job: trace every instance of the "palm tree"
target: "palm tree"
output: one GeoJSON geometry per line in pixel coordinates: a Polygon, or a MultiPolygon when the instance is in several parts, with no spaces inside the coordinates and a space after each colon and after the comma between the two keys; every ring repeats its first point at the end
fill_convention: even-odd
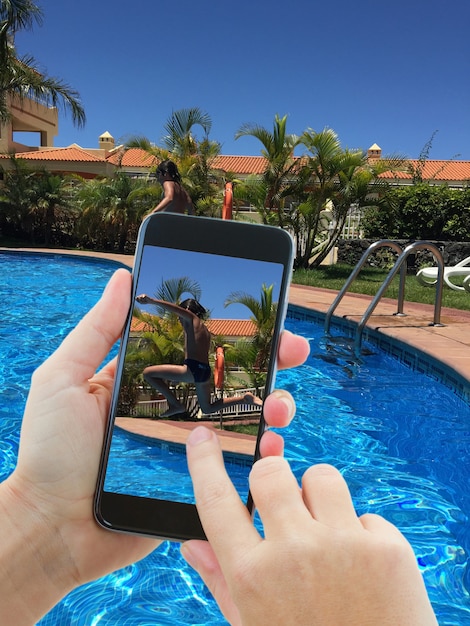
{"type": "Polygon", "coordinates": [[[248,293],[239,291],[229,294],[224,303],[225,307],[235,304],[241,304],[247,307],[251,313],[250,318],[256,326],[256,331],[252,340],[239,342],[233,350],[237,353],[236,360],[243,368],[250,378],[258,393],[260,387],[264,384],[271,354],[271,349],[277,310],[277,303],[273,302],[273,285],[268,286],[263,283],[259,300],[248,293]]]}
{"type": "Polygon", "coordinates": [[[70,238],[74,230],[74,223],[77,212],[73,210],[71,200],[71,192],[74,179],[70,176],[59,176],[46,171],[33,171],[26,161],[18,157],[10,156],[11,168],[4,170],[0,169],[3,173],[3,182],[0,195],[0,205],[2,209],[2,229],[5,233],[48,245],[52,242],[52,235],[56,235],[54,243],[70,243],[70,238]]]}
{"type": "Polygon", "coordinates": [[[366,154],[361,150],[343,149],[336,133],[332,129],[326,128],[319,132],[308,129],[301,135],[300,142],[309,150],[302,160],[303,164],[298,177],[299,184],[298,195],[300,202],[296,210],[291,213],[290,224],[296,240],[296,267],[316,267],[323,261],[334,246],[342,231],[351,205],[362,207],[372,204],[371,194],[384,196],[390,186],[387,182],[380,179],[380,174],[386,171],[394,171],[403,167],[403,158],[398,156],[386,157],[377,162],[369,163],[366,154]]]}
{"type": "MultiPolygon", "coordinates": [[[[43,240],[46,245],[50,245],[53,234],[53,230],[60,230],[61,225],[68,224],[70,229],[71,224],[78,211],[71,202],[71,191],[73,183],[73,179],[69,177],[57,175],[47,172],[43,172],[36,175],[36,192],[34,200],[31,205],[30,213],[34,215],[39,223],[39,227],[43,233],[43,240]]],[[[62,233],[56,232],[59,237],[59,241],[53,243],[60,243],[62,233]]]]}
{"type": "Polygon", "coordinates": [[[164,128],[166,133],[162,140],[163,146],[158,146],[145,137],[132,137],[126,143],[126,148],[140,147],[160,160],[171,159],[177,164],[184,186],[188,192],[196,209],[196,213],[210,215],[220,214],[223,201],[223,175],[212,168],[213,161],[220,153],[220,144],[209,139],[209,134],[212,124],[210,116],[197,107],[174,111],[166,122],[164,128]],[[203,133],[202,139],[198,139],[194,131],[195,126],[201,126],[203,133]]]}
{"type": "Polygon", "coordinates": [[[238,180],[233,187],[233,198],[239,204],[244,205],[248,204],[255,209],[262,220],[263,224],[272,224],[276,225],[277,221],[277,212],[273,212],[271,208],[266,206],[266,199],[269,193],[269,187],[265,180],[260,178],[257,174],[252,174],[242,180],[238,180]]]}
{"type": "Polygon", "coordinates": [[[11,168],[6,169],[0,168],[3,179],[0,191],[1,223],[3,232],[13,236],[30,238],[32,234],[33,220],[30,210],[31,205],[36,194],[36,175],[24,160],[11,156],[10,158],[11,168]]]}
{"type": "Polygon", "coordinates": [[[223,204],[223,197],[225,182],[225,173],[213,168],[214,159],[220,154],[220,144],[207,138],[198,143],[196,155],[186,159],[181,162],[181,169],[184,182],[196,208],[197,213],[209,216],[220,217],[223,204]]]}
{"type": "Polygon", "coordinates": [[[163,143],[165,147],[174,157],[183,161],[189,157],[198,155],[198,141],[195,136],[193,130],[195,126],[200,126],[204,132],[203,141],[208,139],[212,124],[212,121],[208,113],[204,112],[197,107],[178,110],[172,113],[172,114],[165,124],[164,128],[167,134],[163,137],[163,143]]]}
{"type": "MultiPolygon", "coordinates": [[[[254,342],[247,339],[241,339],[232,344],[225,344],[225,363],[230,364],[235,363],[238,371],[243,372],[243,377],[232,372],[229,377],[229,385],[238,387],[239,389],[247,386],[247,378],[248,380],[248,386],[254,388],[255,395],[259,397],[263,396],[263,392],[266,382],[266,371],[261,369],[257,365],[257,348],[254,342]]],[[[227,378],[226,380],[225,388],[227,388],[227,378]]]]}
{"type": "MultiPolygon", "coordinates": [[[[157,315],[152,315],[142,311],[137,306],[133,314],[138,319],[144,322],[149,329],[142,334],[142,340],[147,346],[150,356],[146,361],[156,364],[172,362],[181,362],[184,358],[184,331],[176,315],[171,313],[155,304],[155,311],[157,315]]],[[[190,294],[194,299],[199,300],[201,296],[201,289],[199,283],[186,276],[164,280],[157,288],[154,295],[155,299],[173,303],[180,304],[183,294],[190,294]]]]}
{"type": "MultiPolygon", "coordinates": [[[[263,223],[269,223],[274,220],[279,226],[284,227],[284,200],[291,192],[293,181],[296,180],[299,162],[294,156],[294,150],[299,143],[299,138],[295,135],[286,133],[287,121],[287,115],[281,118],[276,114],[272,132],[261,126],[252,124],[244,124],[235,135],[235,139],[245,136],[252,136],[258,139],[263,145],[261,153],[266,159],[267,164],[260,183],[260,187],[265,190],[264,207],[257,207],[261,214],[263,223]]],[[[252,187],[251,194],[255,185],[253,180],[248,183],[252,187]]],[[[259,197],[259,192],[255,192],[254,196],[259,197]]],[[[239,194],[244,192],[240,189],[239,194]]]]}
{"type": "Polygon", "coordinates": [[[179,167],[184,185],[191,197],[197,213],[208,215],[220,215],[223,199],[223,178],[220,173],[212,168],[213,161],[220,153],[221,145],[209,138],[212,122],[210,115],[197,107],[179,109],[171,114],[164,127],[166,134],[163,139],[163,144],[179,167]],[[195,133],[195,127],[199,127],[203,130],[202,138],[198,139],[195,133]]]}
{"type": "Polygon", "coordinates": [[[359,192],[363,191],[365,181],[367,190],[371,178],[365,179],[362,173],[367,163],[363,150],[350,150],[342,148],[337,134],[331,129],[327,128],[319,132],[309,129],[302,134],[300,141],[307,149],[307,154],[302,160],[302,167],[299,177],[298,196],[300,200],[299,207],[291,214],[291,225],[296,241],[296,267],[307,267],[311,264],[316,265],[324,259],[333,246],[342,229],[348,211],[352,203],[359,200],[359,192]],[[314,254],[319,254],[312,263],[311,259],[314,254]]]}
{"type": "Polygon", "coordinates": [[[97,237],[101,238],[100,244],[123,252],[136,234],[142,218],[155,204],[160,195],[158,186],[145,180],[133,179],[119,171],[113,178],[86,180],[76,194],[82,208],[79,229],[87,233],[91,241],[96,241],[97,237]]]}
{"type": "Polygon", "coordinates": [[[62,105],[66,111],[70,111],[74,122],[78,126],[84,126],[86,119],[85,112],[80,102],[78,92],[62,81],[45,75],[37,70],[35,59],[30,55],[18,57],[14,44],[14,37],[16,32],[24,29],[31,30],[34,24],[42,24],[42,13],[39,7],[30,0],[1,0],[0,5],[0,121],[6,122],[10,118],[9,107],[9,99],[13,96],[21,101],[25,98],[31,98],[55,107],[62,105]]]}
{"type": "Polygon", "coordinates": [[[155,298],[161,300],[174,303],[179,304],[183,295],[189,293],[195,300],[200,300],[201,296],[201,289],[199,283],[186,276],[178,278],[168,279],[162,282],[155,293],[155,298]]]}

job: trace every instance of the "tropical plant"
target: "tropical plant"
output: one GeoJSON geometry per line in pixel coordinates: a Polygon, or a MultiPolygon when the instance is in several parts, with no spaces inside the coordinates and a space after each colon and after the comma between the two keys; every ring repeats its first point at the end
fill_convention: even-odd
{"type": "Polygon", "coordinates": [[[25,160],[11,156],[10,161],[11,167],[7,169],[0,168],[3,180],[0,190],[1,224],[2,232],[9,235],[24,238],[32,238],[33,218],[30,212],[31,205],[36,193],[36,177],[35,172],[31,170],[25,160]]]}
{"type": "Polygon", "coordinates": [[[164,129],[167,132],[163,139],[163,145],[176,159],[183,161],[189,157],[198,155],[199,151],[199,142],[196,138],[193,130],[195,126],[200,126],[203,131],[203,137],[202,141],[207,141],[212,125],[212,121],[208,113],[204,112],[197,107],[178,110],[172,113],[172,114],[165,124],[164,129]]]}
{"type": "Polygon", "coordinates": [[[266,182],[257,175],[253,174],[243,180],[237,181],[233,188],[233,197],[237,205],[238,204],[244,205],[248,204],[255,209],[264,224],[275,224],[276,212],[266,207],[266,198],[268,194],[268,186],[266,182]]]}
{"type": "MultiPolygon", "coordinates": [[[[155,298],[161,300],[177,304],[180,304],[183,294],[190,294],[192,298],[193,298],[199,301],[201,297],[201,289],[198,282],[186,276],[182,277],[169,279],[164,280],[155,292],[155,298]]],[[[168,315],[168,312],[164,312],[168,315]]]]}
{"type": "Polygon", "coordinates": [[[224,303],[225,307],[235,304],[241,304],[248,308],[251,314],[250,318],[256,326],[255,336],[249,341],[238,342],[237,346],[232,349],[231,358],[239,362],[249,377],[252,384],[258,392],[260,387],[264,385],[270,357],[277,307],[277,303],[273,302],[273,285],[268,286],[263,283],[259,299],[248,293],[239,291],[229,294],[224,303]]]}
{"type": "Polygon", "coordinates": [[[136,308],[133,313],[134,317],[145,323],[146,330],[142,332],[137,343],[137,349],[129,359],[133,363],[139,362],[141,365],[141,372],[150,363],[154,365],[169,363],[181,363],[184,358],[184,333],[181,326],[178,322],[176,316],[164,319],[159,316],[150,315],[136,308]]]}
{"type": "Polygon", "coordinates": [[[135,414],[135,407],[139,398],[140,389],[143,384],[143,370],[146,364],[145,357],[139,340],[137,344],[129,342],[127,347],[119,391],[117,414],[119,416],[131,416],[135,414]]]}
{"type": "Polygon", "coordinates": [[[220,217],[223,203],[223,194],[225,179],[225,174],[213,167],[214,160],[220,153],[220,144],[207,138],[198,143],[198,154],[181,162],[181,169],[184,184],[193,201],[197,213],[201,215],[220,217]]]}
{"type": "Polygon", "coordinates": [[[305,267],[321,263],[333,246],[342,229],[348,211],[352,203],[356,203],[367,195],[372,177],[366,169],[366,158],[362,150],[350,150],[342,148],[337,134],[331,129],[326,128],[319,132],[309,129],[304,132],[300,140],[307,149],[307,153],[302,159],[302,168],[298,180],[298,196],[301,201],[296,209],[292,212],[290,222],[297,245],[295,267],[305,267]],[[317,259],[311,259],[316,253],[317,259]]]}
{"type": "Polygon", "coordinates": [[[83,126],[86,119],[84,110],[80,102],[78,92],[62,81],[48,76],[38,71],[35,59],[30,55],[18,56],[14,43],[14,34],[20,30],[30,30],[36,24],[40,25],[42,21],[42,13],[39,7],[30,0],[1,0],[0,5],[0,121],[6,122],[10,118],[9,107],[9,98],[17,98],[20,102],[27,98],[31,98],[55,107],[61,105],[65,110],[70,112],[74,123],[78,126],[83,126]]]}
{"type": "Polygon", "coordinates": [[[342,149],[337,133],[327,128],[319,132],[308,129],[301,137],[301,142],[307,149],[307,153],[302,158],[302,167],[299,173],[297,197],[300,201],[297,207],[290,214],[290,226],[296,242],[295,267],[318,267],[335,245],[343,230],[349,211],[382,202],[390,187],[388,180],[380,176],[385,172],[391,172],[403,167],[403,157],[391,155],[376,162],[369,162],[365,153],[361,150],[342,149]]]}
{"type": "Polygon", "coordinates": [[[256,396],[261,397],[266,383],[266,370],[260,369],[257,365],[257,347],[255,343],[248,339],[241,339],[232,344],[227,346],[225,350],[225,358],[227,364],[235,363],[238,369],[244,372],[244,377],[231,374],[230,381],[235,386],[239,388],[247,385],[246,377],[248,380],[248,385],[253,388],[256,396]]]}
{"type": "Polygon", "coordinates": [[[164,128],[166,133],[162,140],[162,146],[158,146],[145,137],[132,137],[126,143],[126,148],[139,147],[153,155],[159,160],[171,159],[177,164],[183,183],[191,198],[197,214],[212,215],[220,215],[223,199],[223,174],[212,167],[213,161],[220,153],[220,144],[208,138],[212,123],[210,116],[197,107],[175,110],[165,124],[164,128]],[[198,138],[195,132],[195,127],[200,127],[203,132],[202,137],[198,138]]]}
{"type": "Polygon", "coordinates": [[[34,200],[31,204],[30,211],[38,224],[38,230],[43,232],[42,239],[46,246],[52,243],[53,235],[57,235],[54,243],[61,243],[65,234],[70,236],[73,231],[73,223],[78,215],[78,211],[71,201],[71,192],[74,182],[72,178],[46,172],[36,174],[36,191],[34,200]],[[61,225],[65,226],[64,232],[60,233],[61,225]]]}
{"type": "Polygon", "coordinates": [[[366,237],[383,238],[395,238],[409,240],[445,240],[468,241],[470,237],[470,188],[458,189],[451,189],[446,185],[431,185],[427,183],[419,183],[408,187],[396,188],[389,191],[381,204],[367,209],[363,219],[363,226],[366,237]]]}
{"type": "Polygon", "coordinates": [[[121,172],[117,172],[113,177],[101,179],[94,179],[84,182],[78,190],[76,196],[82,211],[78,228],[82,234],[87,236],[89,244],[124,253],[135,240],[138,228],[144,215],[154,206],[160,196],[159,186],[146,180],[132,178],[121,172]]]}
{"type": "Polygon", "coordinates": [[[388,184],[379,176],[385,171],[392,170],[404,162],[391,157],[382,159],[379,163],[369,163],[362,150],[342,149],[337,133],[327,128],[320,132],[308,129],[299,137],[286,133],[287,115],[282,118],[276,115],[272,133],[261,126],[246,124],[236,133],[236,138],[248,135],[253,136],[260,140],[263,146],[261,153],[266,159],[266,169],[261,176],[251,176],[235,187],[234,195],[239,200],[243,199],[256,208],[264,223],[276,225],[286,229],[294,236],[296,248],[295,267],[317,267],[334,246],[342,230],[349,211],[353,205],[361,207],[372,203],[371,192],[382,195],[388,184]],[[295,157],[294,152],[301,145],[308,151],[301,157],[295,157]]]}
{"type": "Polygon", "coordinates": [[[256,178],[251,177],[237,189],[237,197],[245,194],[259,212],[264,224],[274,223],[282,228],[285,224],[284,200],[291,194],[297,178],[299,162],[294,156],[294,151],[299,142],[299,138],[295,135],[287,133],[287,115],[281,118],[276,114],[272,132],[257,124],[243,124],[235,135],[235,139],[245,136],[251,136],[257,138],[262,144],[261,154],[266,158],[266,168],[261,177],[256,178]]]}
{"type": "Polygon", "coordinates": [[[2,209],[3,229],[5,233],[26,239],[32,242],[48,245],[52,243],[66,245],[73,243],[74,222],[78,216],[71,201],[71,192],[74,182],[73,177],[56,175],[44,170],[38,171],[32,170],[26,161],[18,157],[10,156],[10,169],[3,170],[3,183],[0,193],[0,205],[2,209]]]}

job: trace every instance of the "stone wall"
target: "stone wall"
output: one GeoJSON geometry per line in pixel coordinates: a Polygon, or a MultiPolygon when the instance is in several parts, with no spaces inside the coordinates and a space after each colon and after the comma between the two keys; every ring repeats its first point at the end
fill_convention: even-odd
{"type": "MultiPolygon", "coordinates": [[[[357,239],[355,240],[338,240],[337,245],[338,251],[337,262],[353,266],[357,264],[362,255],[375,240],[357,239]]],[[[444,263],[447,266],[452,266],[470,256],[470,242],[454,242],[432,241],[431,243],[437,246],[443,255],[444,263]]],[[[413,272],[423,266],[435,265],[434,257],[431,251],[425,250],[419,250],[415,253],[410,254],[407,260],[408,271],[413,272]]],[[[368,264],[372,266],[391,267],[394,263],[396,259],[396,254],[390,249],[385,248],[378,250],[369,257],[368,264]]],[[[393,240],[397,243],[404,249],[411,242],[407,240],[393,240]]]]}

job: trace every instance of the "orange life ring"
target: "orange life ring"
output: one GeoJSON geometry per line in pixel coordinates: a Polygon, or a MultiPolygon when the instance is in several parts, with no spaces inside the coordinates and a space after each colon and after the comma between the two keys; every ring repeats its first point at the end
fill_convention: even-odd
{"type": "Polygon", "coordinates": [[[221,345],[216,348],[215,366],[214,369],[214,380],[215,388],[219,389],[223,389],[224,383],[224,369],[225,365],[224,360],[224,349],[221,345]]]}
{"type": "Polygon", "coordinates": [[[228,220],[232,220],[233,198],[233,186],[231,182],[227,182],[225,185],[224,199],[222,211],[222,219],[228,220]]]}

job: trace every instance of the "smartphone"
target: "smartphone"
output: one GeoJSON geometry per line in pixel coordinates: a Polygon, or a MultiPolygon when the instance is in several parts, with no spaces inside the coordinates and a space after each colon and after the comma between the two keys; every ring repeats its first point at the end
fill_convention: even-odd
{"type": "Polygon", "coordinates": [[[270,226],[159,212],[145,219],[140,228],[134,263],[131,308],[121,339],[116,376],[103,450],[94,505],[95,517],[100,524],[109,529],[180,541],[192,538],[205,538],[197,512],[185,454],[185,442],[191,429],[202,424],[217,430],[228,474],[248,507],[253,508],[248,486],[250,468],[259,455],[259,441],[264,429],[263,400],[271,391],[275,380],[277,348],[285,314],[293,260],[293,239],[284,230],[270,226]]]}

